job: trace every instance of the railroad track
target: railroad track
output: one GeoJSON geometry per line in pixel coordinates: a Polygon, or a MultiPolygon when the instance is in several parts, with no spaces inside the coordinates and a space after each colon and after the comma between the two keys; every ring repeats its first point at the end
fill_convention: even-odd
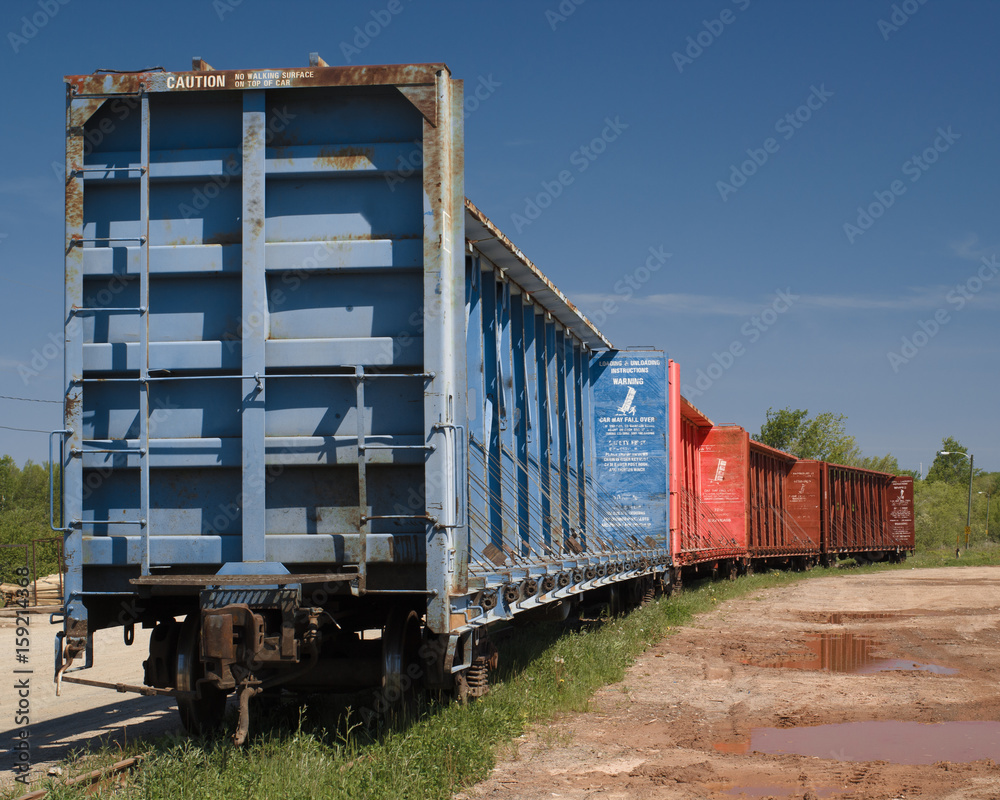
{"type": "MultiPolygon", "coordinates": [[[[138,767],[144,759],[145,755],[140,755],[117,762],[109,767],[92,771],[72,778],[64,782],[61,786],[70,787],[86,785],[91,787],[91,791],[98,787],[108,785],[125,773],[129,772],[138,767]]],[[[49,789],[38,789],[20,796],[15,800],[39,800],[48,794],[49,789]]]]}

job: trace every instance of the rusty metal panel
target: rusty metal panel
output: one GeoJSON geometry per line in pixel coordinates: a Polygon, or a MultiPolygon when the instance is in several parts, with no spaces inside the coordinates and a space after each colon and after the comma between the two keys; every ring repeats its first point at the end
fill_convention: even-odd
{"type": "MultiPolygon", "coordinates": [[[[853,467],[824,463],[822,467],[824,494],[823,523],[824,527],[824,549],[829,552],[881,555],[898,549],[890,502],[893,496],[894,475],[853,467]]],[[[905,495],[897,507],[900,521],[898,531],[904,541],[908,540],[906,513],[912,514],[912,494],[907,513],[905,495]]]]}
{"type": "Polygon", "coordinates": [[[823,547],[821,518],[822,506],[822,486],[820,462],[809,460],[801,460],[796,462],[789,473],[786,499],[788,512],[811,546],[819,552],[823,547]]]}
{"type": "Polygon", "coordinates": [[[450,588],[464,585],[461,525],[464,411],[464,231],[462,89],[443,65],[215,71],[203,64],[191,73],[100,74],[67,77],[66,160],[66,433],[67,601],[83,620],[87,612],[78,599],[86,563],[88,591],[125,591],[124,577],[147,554],[158,567],[266,561],[338,569],[370,560],[380,565],[380,588],[427,590],[426,579],[414,585],[412,568],[395,578],[390,566],[426,562],[433,551],[436,601],[445,610],[450,588]],[[149,549],[138,546],[149,529],[149,549]]]}
{"type": "Polygon", "coordinates": [[[448,69],[444,64],[414,64],[406,65],[319,67],[276,69],[221,70],[184,72],[97,73],[90,75],[67,76],[65,80],[75,96],[137,95],[141,92],[156,93],[191,93],[254,90],[284,90],[298,88],[373,86],[395,87],[405,96],[409,97],[433,118],[436,95],[433,88],[437,74],[448,69]]]}
{"type": "Polygon", "coordinates": [[[752,557],[766,557],[819,556],[819,548],[801,528],[789,512],[787,500],[789,474],[796,460],[793,456],[749,439],[749,504],[750,522],[748,534],[748,549],[752,557]]]}

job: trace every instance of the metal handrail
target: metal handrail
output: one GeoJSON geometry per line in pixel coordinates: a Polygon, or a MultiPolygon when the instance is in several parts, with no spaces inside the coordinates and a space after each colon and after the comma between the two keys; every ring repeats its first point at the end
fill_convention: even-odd
{"type": "MultiPolygon", "coordinates": [[[[49,460],[48,464],[49,474],[49,528],[55,532],[64,533],[70,531],[71,527],[66,527],[56,528],[54,524],[54,475],[53,464],[52,441],[53,436],[59,435],[64,437],[72,435],[72,431],[68,429],[62,429],[49,432],[49,460]]],[[[59,462],[61,467],[63,462],[61,445],[60,450],[60,458],[59,462]]]]}

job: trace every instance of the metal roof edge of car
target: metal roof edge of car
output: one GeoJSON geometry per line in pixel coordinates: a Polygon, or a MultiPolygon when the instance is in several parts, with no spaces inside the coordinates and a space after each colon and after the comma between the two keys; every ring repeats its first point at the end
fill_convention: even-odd
{"type": "Polygon", "coordinates": [[[847,465],[834,462],[822,462],[822,459],[802,459],[800,460],[819,461],[826,464],[828,467],[866,473],[890,478],[907,477],[881,471],[858,466],[847,465]]]}
{"type": "Polygon", "coordinates": [[[715,423],[710,419],[685,397],[681,394],[681,412],[683,416],[699,427],[715,427],[715,423]]]}
{"type": "Polygon", "coordinates": [[[803,460],[785,451],[772,447],[754,439],[743,427],[737,424],[724,424],[715,426],[718,428],[737,428],[744,431],[747,436],[747,440],[750,447],[790,462],[797,462],[803,460]]]}
{"type": "Polygon", "coordinates": [[[451,70],[443,63],[329,66],[321,59],[304,67],[262,68],[234,70],[216,70],[201,59],[194,59],[194,69],[186,71],[169,71],[159,67],[133,71],[100,69],[90,74],[65,75],[64,80],[77,95],[108,95],[181,90],[246,89],[273,89],[322,86],[357,86],[380,85],[411,86],[433,85],[437,74],[442,71],[451,77],[451,70]],[[249,81],[258,74],[268,76],[255,84],[249,81]]]}
{"type": "Polygon", "coordinates": [[[773,456],[778,457],[791,462],[796,462],[800,460],[795,456],[785,451],[770,446],[756,440],[748,433],[748,438],[750,447],[757,449],[773,456]]]}
{"type": "Polygon", "coordinates": [[[537,300],[541,306],[573,334],[593,350],[615,349],[607,338],[590,321],[485,214],[466,197],[466,238],[528,295],[537,300]]]}

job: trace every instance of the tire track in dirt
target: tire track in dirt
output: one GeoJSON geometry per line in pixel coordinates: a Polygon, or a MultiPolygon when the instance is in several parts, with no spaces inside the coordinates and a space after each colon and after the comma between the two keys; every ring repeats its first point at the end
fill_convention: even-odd
{"type": "Polygon", "coordinates": [[[789,728],[851,722],[1000,721],[1000,698],[995,688],[1000,662],[1000,567],[976,567],[830,576],[758,593],[722,605],[643,654],[620,683],[597,692],[590,713],[561,716],[524,737],[488,779],[459,798],[567,798],[708,798],[757,797],[886,799],[960,797],[969,800],[1000,797],[1000,777],[993,761],[907,765],[879,761],[851,762],[843,747],[814,757],[749,752],[746,741],[752,727],[789,728]],[[871,638],[871,656],[958,669],[956,675],[909,669],[853,674],[814,669],[778,669],[764,665],[810,655],[809,636],[824,633],[871,638]]]}

